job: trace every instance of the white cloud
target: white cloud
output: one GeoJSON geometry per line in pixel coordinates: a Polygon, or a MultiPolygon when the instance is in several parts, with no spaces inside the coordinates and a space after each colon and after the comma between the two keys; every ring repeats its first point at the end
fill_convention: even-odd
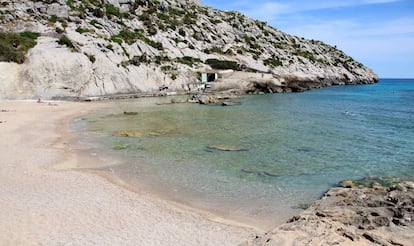
{"type": "Polygon", "coordinates": [[[276,19],[279,15],[284,14],[291,11],[289,5],[275,2],[265,2],[265,3],[257,5],[255,7],[248,10],[244,11],[245,14],[254,18],[262,20],[269,21],[276,19]]]}

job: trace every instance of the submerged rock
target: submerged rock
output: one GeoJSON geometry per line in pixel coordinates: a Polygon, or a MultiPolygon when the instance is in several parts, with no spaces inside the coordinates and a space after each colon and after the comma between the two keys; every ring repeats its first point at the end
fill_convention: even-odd
{"type": "Polygon", "coordinates": [[[122,144],[117,144],[112,148],[115,150],[123,150],[128,148],[128,145],[122,144]]]}
{"type": "Polygon", "coordinates": [[[240,171],[247,173],[254,174],[262,176],[276,177],[279,176],[279,175],[271,171],[266,170],[262,170],[255,168],[245,168],[240,171]]]}
{"type": "Polygon", "coordinates": [[[130,111],[124,111],[123,114],[126,115],[138,115],[138,112],[130,111]]]}
{"type": "Polygon", "coordinates": [[[113,135],[113,136],[118,137],[133,137],[150,136],[161,136],[165,135],[169,133],[168,131],[161,131],[163,130],[155,131],[147,131],[143,132],[130,130],[128,131],[121,131],[114,134],[113,135]]]}
{"type": "Polygon", "coordinates": [[[221,101],[221,106],[237,106],[242,104],[239,102],[227,101],[223,101],[222,103],[221,101]]]}
{"type": "Polygon", "coordinates": [[[113,135],[113,136],[118,137],[139,137],[143,135],[141,132],[135,131],[122,131],[118,132],[114,134],[113,135]]]}
{"type": "Polygon", "coordinates": [[[206,147],[210,150],[229,151],[248,151],[248,149],[246,148],[234,146],[231,146],[218,144],[216,145],[211,145],[206,147]]]}

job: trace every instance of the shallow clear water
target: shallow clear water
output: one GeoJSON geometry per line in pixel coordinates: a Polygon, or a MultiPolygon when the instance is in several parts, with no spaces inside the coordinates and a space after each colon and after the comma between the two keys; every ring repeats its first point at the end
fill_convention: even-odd
{"type": "Polygon", "coordinates": [[[73,128],[81,134],[78,147],[90,153],[96,154],[111,167],[106,167],[133,185],[156,192],[170,199],[218,213],[224,216],[266,226],[276,225],[299,211],[293,207],[318,199],[325,191],[344,179],[376,176],[414,178],[414,80],[381,80],[379,84],[368,85],[332,87],[295,94],[279,94],[247,96],[237,99],[242,105],[229,107],[197,105],[193,104],[157,105],[172,98],[149,98],[112,102],[114,107],[96,113],[74,123],[73,128]],[[140,136],[127,138],[112,136],[121,131],[138,131],[140,136]],[[239,151],[224,151],[211,149],[212,144],[243,150],[239,151]],[[124,115],[123,111],[137,111],[138,115],[124,115]]]}

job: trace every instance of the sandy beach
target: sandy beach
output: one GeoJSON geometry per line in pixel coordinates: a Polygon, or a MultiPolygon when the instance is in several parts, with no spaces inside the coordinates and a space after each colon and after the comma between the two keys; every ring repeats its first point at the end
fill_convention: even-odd
{"type": "Polygon", "coordinates": [[[254,236],[257,232],[250,228],[224,222],[217,218],[203,216],[198,213],[174,206],[167,202],[149,195],[136,193],[110,182],[102,176],[67,168],[77,166],[85,161],[94,161],[90,158],[84,158],[69,147],[68,123],[73,119],[103,106],[97,103],[51,102],[37,103],[33,101],[0,101],[0,146],[1,152],[0,185],[0,245],[210,245],[237,245],[254,236]]]}

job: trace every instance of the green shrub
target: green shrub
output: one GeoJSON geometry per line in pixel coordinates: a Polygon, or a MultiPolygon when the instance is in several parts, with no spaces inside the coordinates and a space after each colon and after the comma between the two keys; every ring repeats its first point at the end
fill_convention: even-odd
{"type": "Polygon", "coordinates": [[[203,50],[204,53],[209,54],[214,53],[221,54],[225,54],[221,48],[216,46],[214,46],[209,49],[207,48],[203,50]]]}
{"type": "Polygon", "coordinates": [[[12,33],[8,33],[0,32],[0,61],[13,62],[20,64],[25,61],[25,55],[29,49],[34,47],[36,44],[36,39],[41,35],[38,33],[32,32],[12,33]]]}
{"type": "Polygon", "coordinates": [[[208,59],[204,62],[209,65],[214,69],[221,69],[223,70],[228,69],[237,70],[241,70],[241,66],[236,62],[234,61],[224,60],[212,59],[208,59]]]}
{"type": "Polygon", "coordinates": [[[90,29],[78,27],[75,31],[81,34],[93,31],[90,29]]]}
{"type": "Polygon", "coordinates": [[[67,46],[69,48],[74,48],[74,46],[71,40],[65,35],[64,35],[58,40],[58,44],[67,46]]]}
{"type": "Polygon", "coordinates": [[[158,50],[163,50],[163,46],[162,43],[153,41],[151,40],[149,40],[148,44],[153,47],[157,49],[158,50]]]}
{"type": "Polygon", "coordinates": [[[176,60],[177,62],[190,66],[191,68],[193,64],[201,62],[201,60],[200,59],[188,56],[183,56],[185,57],[177,57],[176,60]]]}
{"type": "Polygon", "coordinates": [[[20,34],[19,32],[19,36],[24,39],[28,39],[35,40],[40,36],[40,34],[35,32],[21,32],[20,34]]]}
{"type": "MultiPolygon", "coordinates": [[[[141,60],[143,56],[135,56],[128,62],[131,64],[135,66],[139,66],[141,64],[141,60]]],[[[145,59],[146,61],[146,57],[144,54],[145,59]]]]}
{"type": "Polygon", "coordinates": [[[180,28],[179,30],[179,34],[184,37],[185,37],[186,33],[184,29],[180,28]]]}
{"type": "Polygon", "coordinates": [[[223,22],[219,19],[210,19],[210,22],[216,25],[220,23],[221,23],[223,22]]]}
{"type": "Polygon", "coordinates": [[[74,4],[74,0],[67,0],[66,3],[68,7],[72,10],[75,10],[76,8],[74,4]]]}
{"type": "Polygon", "coordinates": [[[173,15],[178,16],[179,16],[179,17],[185,14],[185,11],[175,8],[171,7],[169,9],[169,14],[175,16],[173,15]]]}
{"type": "Polygon", "coordinates": [[[55,15],[54,15],[50,16],[51,17],[47,20],[52,23],[56,23],[58,21],[58,17],[55,15]]]}
{"type": "Polygon", "coordinates": [[[294,55],[301,56],[310,60],[313,62],[317,61],[318,60],[314,55],[312,52],[304,50],[296,50],[294,54],[294,55]]]}
{"type": "Polygon", "coordinates": [[[108,44],[107,46],[106,44],[106,48],[112,51],[113,51],[113,45],[112,44],[108,44]]]}
{"type": "Polygon", "coordinates": [[[58,21],[62,23],[62,27],[66,28],[67,27],[67,23],[66,20],[60,17],[55,16],[57,15],[53,15],[51,16],[50,16],[48,20],[49,22],[54,24],[54,23],[58,22],[58,21]]]}
{"type": "Polygon", "coordinates": [[[84,53],[88,58],[91,62],[92,63],[93,63],[97,60],[96,59],[94,55],[89,55],[91,54],[84,53]]]}
{"type": "Polygon", "coordinates": [[[286,46],[289,46],[284,42],[277,42],[273,43],[273,46],[278,49],[285,49],[286,46]]]}
{"type": "Polygon", "coordinates": [[[269,66],[276,67],[278,66],[282,66],[283,65],[282,61],[281,61],[277,58],[270,58],[266,59],[263,61],[264,65],[269,66]]]}
{"type": "Polygon", "coordinates": [[[105,12],[100,8],[96,8],[92,10],[92,14],[96,17],[99,18],[103,18],[105,16],[105,12]]]}
{"type": "Polygon", "coordinates": [[[169,62],[170,60],[171,59],[167,56],[162,55],[160,56],[155,56],[154,58],[154,62],[159,65],[164,62],[169,62]]]}
{"type": "Polygon", "coordinates": [[[157,15],[158,19],[166,21],[169,21],[170,17],[169,15],[161,12],[159,13],[157,13],[157,15]]]}
{"type": "Polygon", "coordinates": [[[106,12],[107,16],[115,16],[121,18],[122,16],[120,12],[119,8],[118,8],[111,4],[106,4],[105,7],[106,12]]]}
{"type": "Polygon", "coordinates": [[[196,24],[197,16],[195,14],[191,14],[187,13],[184,18],[183,21],[183,23],[188,25],[192,25],[196,24]]]}
{"type": "Polygon", "coordinates": [[[161,71],[163,71],[164,72],[173,70],[173,67],[169,65],[163,65],[165,66],[161,66],[161,71]]]}
{"type": "Polygon", "coordinates": [[[167,31],[167,27],[162,23],[157,23],[159,29],[165,32],[167,31]]]}
{"type": "Polygon", "coordinates": [[[97,20],[94,19],[90,21],[90,24],[99,29],[102,29],[102,24],[97,21],[97,20]]]}
{"type": "Polygon", "coordinates": [[[117,43],[121,44],[125,41],[126,43],[130,45],[134,43],[138,40],[142,40],[143,41],[149,45],[159,50],[163,50],[163,46],[162,43],[154,41],[150,39],[145,36],[142,30],[138,29],[134,30],[133,32],[127,29],[122,29],[119,34],[111,36],[111,40],[117,43]]]}
{"type": "Polygon", "coordinates": [[[156,35],[158,31],[157,28],[151,23],[149,23],[146,25],[147,29],[147,33],[151,36],[155,35],[155,33],[156,35]]]}
{"type": "Polygon", "coordinates": [[[138,16],[138,19],[143,22],[146,21],[151,21],[150,17],[148,13],[143,13],[142,15],[138,16]]]}
{"type": "Polygon", "coordinates": [[[132,32],[126,29],[124,29],[120,31],[120,33],[116,36],[118,36],[123,39],[126,43],[130,45],[136,42],[137,38],[138,38],[138,34],[136,32],[132,32]]]}
{"type": "Polygon", "coordinates": [[[200,41],[202,40],[202,38],[200,34],[195,32],[194,33],[192,36],[195,40],[200,41]]]}
{"type": "Polygon", "coordinates": [[[122,38],[116,35],[112,36],[111,36],[110,40],[121,45],[124,41],[123,40],[122,38]]]}
{"type": "Polygon", "coordinates": [[[64,31],[64,29],[57,27],[56,26],[55,30],[58,34],[62,34],[64,31]]]}

